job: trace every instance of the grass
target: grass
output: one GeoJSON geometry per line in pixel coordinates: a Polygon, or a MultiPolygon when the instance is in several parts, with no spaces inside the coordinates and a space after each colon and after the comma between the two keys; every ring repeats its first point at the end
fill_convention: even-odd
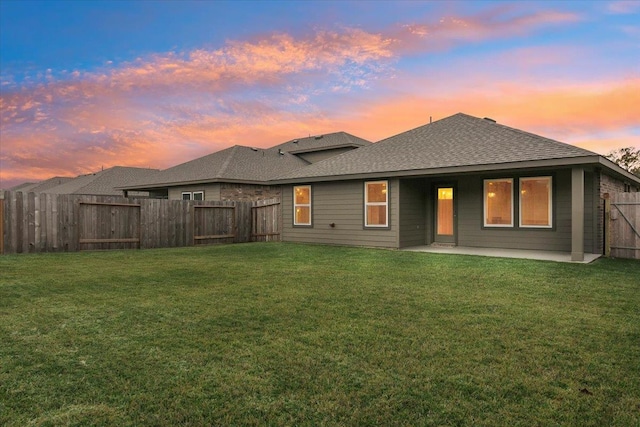
{"type": "Polygon", "coordinates": [[[640,424],[640,262],[603,259],[587,265],[351,248],[268,243],[174,249],[10,256],[0,257],[0,426],[103,425],[527,425],[631,426],[640,424]]]}

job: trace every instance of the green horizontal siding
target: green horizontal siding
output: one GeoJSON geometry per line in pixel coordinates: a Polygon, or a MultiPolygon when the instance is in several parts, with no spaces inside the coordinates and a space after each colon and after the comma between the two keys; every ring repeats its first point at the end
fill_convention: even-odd
{"type": "Polygon", "coordinates": [[[282,235],[283,241],[362,246],[398,248],[398,216],[396,212],[398,204],[398,180],[389,180],[390,190],[390,229],[363,229],[364,181],[352,181],[321,183],[312,183],[312,227],[293,227],[293,198],[291,185],[283,186],[282,196],[283,218],[283,230],[282,235]],[[331,223],[336,224],[332,229],[331,223]]]}

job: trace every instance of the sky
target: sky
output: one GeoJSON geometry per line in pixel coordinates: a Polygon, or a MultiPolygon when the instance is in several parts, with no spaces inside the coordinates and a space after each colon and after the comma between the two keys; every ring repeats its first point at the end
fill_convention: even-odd
{"type": "Polygon", "coordinates": [[[233,1],[34,1],[0,0],[0,189],[59,176],[75,176],[118,165],[162,169],[235,145],[268,147],[299,137],[344,131],[375,142],[461,111],[603,154],[620,147],[640,147],[640,1],[534,2],[449,1],[403,2],[365,1],[233,1]]]}

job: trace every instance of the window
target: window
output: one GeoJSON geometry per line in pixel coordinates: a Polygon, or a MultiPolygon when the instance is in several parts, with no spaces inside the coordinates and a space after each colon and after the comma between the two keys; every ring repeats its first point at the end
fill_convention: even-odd
{"type": "Polygon", "coordinates": [[[513,179],[509,178],[507,179],[498,179],[484,180],[484,227],[513,227],[513,179]]]}
{"type": "Polygon", "coordinates": [[[200,201],[204,200],[204,191],[197,191],[195,192],[182,192],[182,200],[200,200],[200,201]]]}
{"type": "Polygon", "coordinates": [[[520,227],[535,227],[548,228],[552,227],[552,178],[548,176],[542,177],[520,178],[520,227]]]}
{"type": "Polygon", "coordinates": [[[365,227],[388,227],[388,181],[378,181],[376,182],[365,182],[365,227]]]}
{"type": "Polygon", "coordinates": [[[294,204],[294,225],[311,226],[311,186],[307,185],[308,186],[295,186],[293,190],[294,204]]]}

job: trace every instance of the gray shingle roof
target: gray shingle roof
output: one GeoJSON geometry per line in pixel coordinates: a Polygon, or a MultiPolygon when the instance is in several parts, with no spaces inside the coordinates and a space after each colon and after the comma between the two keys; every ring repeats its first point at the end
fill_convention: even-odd
{"type": "Polygon", "coordinates": [[[19,184],[10,188],[9,187],[9,191],[13,191],[18,192],[18,191],[23,192],[27,192],[32,188],[38,185],[40,183],[36,182],[26,182],[19,184]]]}
{"type": "Polygon", "coordinates": [[[77,194],[100,195],[122,195],[122,191],[115,188],[117,188],[128,185],[139,180],[147,178],[154,175],[160,171],[154,169],[138,168],[117,166],[105,170],[90,174],[82,175],[67,181],[62,184],[41,192],[55,194],[77,194]]]}
{"type": "Polygon", "coordinates": [[[263,183],[269,180],[285,171],[291,171],[304,166],[308,163],[292,154],[284,152],[280,154],[277,149],[259,149],[237,145],[232,147],[204,156],[159,172],[145,180],[139,180],[125,188],[149,188],[160,187],[182,183],[215,182],[230,182],[263,183]]]}
{"type": "Polygon", "coordinates": [[[71,177],[53,177],[43,181],[39,182],[32,185],[26,188],[19,190],[13,190],[16,191],[39,193],[46,193],[50,189],[65,183],[75,178],[71,177]]]}
{"type": "Polygon", "coordinates": [[[349,147],[360,147],[370,145],[370,141],[358,137],[344,132],[337,132],[328,134],[312,136],[302,138],[294,139],[270,148],[270,150],[276,150],[280,149],[286,152],[297,153],[310,152],[336,148],[349,147]]]}
{"type": "Polygon", "coordinates": [[[383,173],[468,166],[473,166],[590,156],[598,156],[596,153],[496,123],[492,121],[459,113],[454,115],[394,136],[373,144],[313,164],[299,170],[281,174],[276,181],[281,181],[311,178],[383,173]]]}
{"type": "Polygon", "coordinates": [[[278,175],[296,170],[309,164],[294,154],[349,147],[360,147],[371,144],[371,142],[344,132],[337,132],[328,134],[294,139],[267,149],[260,149],[237,145],[181,164],[159,172],[155,175],[144,180],[140,180],[122,188],[127,189],[151,189],[183,184],[209,182],[223,182],[266,183],[278,175]]]}

